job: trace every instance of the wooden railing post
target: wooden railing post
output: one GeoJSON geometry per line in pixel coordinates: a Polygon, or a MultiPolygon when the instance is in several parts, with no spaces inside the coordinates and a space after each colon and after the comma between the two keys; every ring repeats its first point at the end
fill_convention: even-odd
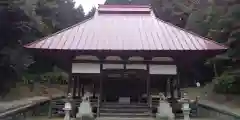
{"type": "Polygon", "coordinates": [[[24,112],[23,113],[22,115],[24,119],[26,119],[26,112],[28,111],[24,112]]]}
{"type": "Polygon", "coordinates": [[[199,109],[198,111],[199,104],[198,106],[199,102],[200,96],[197,96],[195,101],[196,107],[196,115],[198,118],[199,114],[199,109]]]}
{"type": "Polygon", "coordinates": [[[100,97],[98,95],[97,108],[97,117],[100,117],[100,97]]]}
{"type": "Polygon", "coordinates": [[[149,102],[149,106],[152,111],[152,105],[153,107],[152,102],[152,96],[150,94],[149,99],[150,99],[149,102]]]}
{"type": "Polygon", "coordinates": [[[49,104],[48,117],[48,118],[52,118],[52,96],[50,96],[49,104]]]}

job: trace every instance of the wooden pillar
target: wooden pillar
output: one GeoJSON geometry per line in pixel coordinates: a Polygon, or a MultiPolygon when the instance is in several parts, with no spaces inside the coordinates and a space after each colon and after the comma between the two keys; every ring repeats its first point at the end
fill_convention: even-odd
{"type": "Polygon", "coordinates": [[[69,73],[68,83],[67,94],[70,93],[71,93],[72,81],[71,73],[69,73]]]}
{"type": "Polygon", "coordinates": [[[71,93],[71,89],[73,86],[72,81],[73,83],[72,78],[72,64],[71,64],[68,71],[68,83],[67,94],[70,93],[71,93]]]}
{"type": "Polygon", "coordinates": [[[179,62],[177,62],[176,61],[177,71],[176,81],[177,79],[176,83],[177,97],[180,98],[181,98],[181,94],[180,87],[181,89],[180,80],[181,68],[180,70],[181,64],[182,64],[181,59],[177,59],[175,60],[179,62]]]}
{"type": "Polygon", "coordinates": [[[147,64],[147,74],[146,85],[147,99],[148,105],[152,104],[149,102],[151,102],[150,97],[151,99],[150,94],[150,86],[151,88],[150,83],[150,77],[149,68],[149,64],[147,64]]]}
{"type": "Polygon", "coordinates": [[[171,82],[170,84],[171,79],[169,78],[167,78],[166,85],[166,97],[169,97],[169,93],[171,88],[170,87],[171,82]]]}
{"type": "Polygon", "coordinates": [[[173,82],[174,78],[172,76],[170,79],[170,89],[171,99],[174,99],[175,98],[174,93],[174,85],[173,87],[174,80],[173,82]]]}
{"type": "Polygon", "coordinates": [[[101,105],[103,98],[103,63],[101,59],[100,66],[100,79],[99,77],[100,81],[100,92],[99,96],[100,102],[99,104],[101,105]]]}
{"type": "Polygon", "coordinates": [[[72,94],[73,98],[76,98],[76,94],[77,82],[76,77],[74,75],[73,82],[73,96],[72,94]]]}
{"type": "Polygon", "coordinates": [[[178,98],[181,98],[180,83],[180,72],[178,72],[177,79],[177,89],[176,87],[177,91],[178,98]]]}
{"type": "Polygon", "coordinates": [[[77,81],[78,89],[78,97],[81,98],[81,89],[80,76],[77,76],[77,79],[78,83],[77,81]]]}
{"type": "Polygon", "coordinates": [[[121,71],[122,73],[122,79],[124,79],[124,75],[126,71],[127,68],[126,67],[127,60],[128,58],[124,56],[125,57],[121,57],[123,60],[123,70],[121,71]]]}
{"type": "Polygon", "coordinates": [[[167,97],[167,96],[168,92],[167,94],[168,90],[168,80],[167,78],[164,82],[164,96],[167,97]]]}
{"type": "Polygon", "coordinates": [[[81,93],[83,97],[85,92],[84,89],[84,84],[81,84],[81,93]]]}
{"type": "Polygon", "coordinates": [[[93,81],[93,98],[97,97],[96,96],[96,90],[95,81],[93,81]]]}
{"type": "Polygon", "coordinates": [[[121,57],[123,61],[123,66],[124,70],[123,71],[123,75],[126,73],[127,69],[127,64],[130,62],[129,57],[131,56],[123,56],[121,57]]]}

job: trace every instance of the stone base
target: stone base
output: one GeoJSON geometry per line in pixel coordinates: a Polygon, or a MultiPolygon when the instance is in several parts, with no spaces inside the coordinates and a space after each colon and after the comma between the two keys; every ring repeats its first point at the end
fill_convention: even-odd
{"type": "Polygon", "coordinates": [[[94,120],[94,117],[90,115],[84,115],[80,117],[75,118],[77,119],[75,120],[94,120]]]}
{"type": "Polygon", "coordinates": [[[156,120],[169,120],[169,118],[167,117],[156,117],[156,120]]]}
{"type": "Polygon", "coordinates": [[[157,113],[156,116],[156,120],[174,120],[174,117],[171,117],[166,115],[162,115],[157,113]]]}

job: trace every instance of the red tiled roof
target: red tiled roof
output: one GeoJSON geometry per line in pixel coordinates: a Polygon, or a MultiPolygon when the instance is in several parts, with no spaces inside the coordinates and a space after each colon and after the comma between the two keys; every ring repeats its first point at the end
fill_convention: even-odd
{"type": "MultiPolygon", "coordinates": [[[[96,14],[93,18],[89,20],[66,29],[52,35],[24,46],[27,48],[46,49],[71,50],[217,50],[226,49],[226,47],[214,42],[186,31],[182,29],[162,21],[156,18],[152,13],[146,14],[100,14],[96,13],[96,14]]],[[[114,10],[131,10],[136,11],[139,9],[146,9],[150,10],[150,8],[145,6],[118,6],[102,5],[98,8],[104,10],[110,9],[114,10]]]]}

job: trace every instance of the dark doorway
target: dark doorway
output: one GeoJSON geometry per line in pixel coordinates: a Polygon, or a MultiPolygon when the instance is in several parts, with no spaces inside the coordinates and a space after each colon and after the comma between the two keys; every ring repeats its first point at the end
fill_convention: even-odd
{"type": "Polygon", "coordinates": [[[145,72],[143,70],[139,71],[141,70],[106,70],[104,71],[103,86],[103,93],[104,97],[107,102],[118,102],[119,98],[122,97],[130,97],[130,102],[139,102],[142,94],[144,94],[146,91],[146,84],[144,84],[146,80],[141,77],[145,72]]]}

